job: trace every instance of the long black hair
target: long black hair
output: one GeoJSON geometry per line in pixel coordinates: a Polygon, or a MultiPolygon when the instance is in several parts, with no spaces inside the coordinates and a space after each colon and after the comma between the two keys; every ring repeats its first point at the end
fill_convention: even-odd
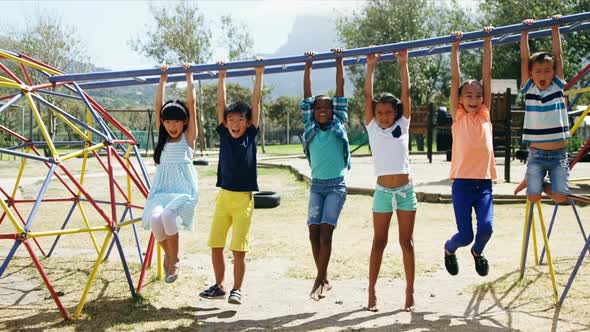
{"type": "Polygon", "coordinates": [[[375,108],[377,103],[385,104],[390,103],[395,112],[394,122],[400,119],[403,114],[403,106],[401,100],[390,93],[385,92],[379,94],[373,98],[372,103],[373,113],[375,112],[375,108]]]}
{"type": "MultiPolygon", "coordinates": [[[[189,114],[188,109],[185,103],[179,100],[167,100],[162,107],[160,117],[160,121],[162,122],[166,120],[177,120],[184,121],[189,119],[189,114]]],[[[168,132],[167,132],[163,123],[159,123],[158,141],[154,151],[153,158],[156,164],[160,163],[161,154],[165,145],[169,138],[168,132]]],[[[186,123],[183,128],[183,132],[187,130],[188,125],[186,123]]]]}

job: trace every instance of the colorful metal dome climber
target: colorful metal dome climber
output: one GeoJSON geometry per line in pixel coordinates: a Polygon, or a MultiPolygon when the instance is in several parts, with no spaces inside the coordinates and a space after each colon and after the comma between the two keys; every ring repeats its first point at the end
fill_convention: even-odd
{"type": "MultiPolygon", "coordinates": [[[[147,196],[149,189],[149,180],[137,147],[137,142],[131,133],[113,118],[94,100],[74,82],[49,83],[36,81],[35,77],[46,78],[64,73],[27,56],[0,50],[0,102],[4,103],[0,108],[0,113],[15,105],[26,107],[29,126],[26,133],[0,123],[0,130],[12,136],[17,143],[13,146],[0,148],[0,153],[20,157],[20,164],[13,186],[0,185],[0,223],[7,222],[12,225],[14,232],[0,235],[0,240],[13,241],[12,246],[0,268],[0,277],[4,274],[18,249],[24,247],[30,256],[63,317],[69,320],[69,315],[61,303],[51,282],[39,260],[37,255],[49,256],[53,253],[61,235],[87,233],[98,255],[73,318],[80,315],[90,289],[102,262],[114,244],[116,244],[132,296],[136,294],[119,234],[123,229],[132,228],[140,261],[144,263],[135,223],[139,221],[134,211],[143,208],[133,203],[133,196],[147,196]],[[34,199],[19,198],[19,188],[23,182],[23,175],[33,168],[37,174],[40,168],[47,169],[46,175],[34,199]],[[48,133],[45,114],[51,112],[72,134],[73,139],[66,141],[55,141],[48,133]],[[90,167],[95,167],[108,181],[104,187],[108,187],[108,195],[97,193],[84,182],[90,167]],[[56,211],[63,212],[63,224],[60,229],[47,229],[48,217],[38,211],[51,208],[53,219],[56,211]],[[57,106],[63,98],[69,101],[63,105],[82,111],[87,116],[78,118],[66,109],[57,106]],[[69,223],[75,211],[79,212],[84,225],[72,227],[69,223]],[[38,240],[44,237],[55,238],[49,251],[42,247],[38,240]],[[97,243],[98,235],[104,235],[103,243],[97,243]],[[43,148],[48,152],[48,156],[43,154],[43,148]],[[50,197],[50,192],[59,197],[50,197]]],[[[150,242],[153,248],[153,238],[150,242]]],[[[144,264],[144,269],[150,264],[144,264]]]]}

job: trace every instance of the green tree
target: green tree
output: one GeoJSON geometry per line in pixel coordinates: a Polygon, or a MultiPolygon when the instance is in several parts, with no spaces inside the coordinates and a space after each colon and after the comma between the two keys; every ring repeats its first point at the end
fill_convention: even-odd
{"type": "MultiPolygon", "coordinates": [[[[150,10],[155,21],[155,26],[148,31],[143,37],[137,37],[129,41],[129,45],[136,51],[161,63],[175,64],[179,65],[183,63],[204,63],[211,59],[211,32],[206,23],[204,15],[200,12],[196,4],[192,4],[187,1],[178,1],[172,9],[166,6],[160,7],[150,4],[150,10]]],[[[206,146],[203,124],[203,112],[199,112],[198,126],[199,136],[199,143],[201,150],[206,146]]],[[[202,84],[199,80],[197,95],[199,110],[203,109],[202,84]]]]}
{"type": "Polygon", "coordinates": [[[228,50],[228,60],[231,61],[248,59],[254,57],[254,50],[253,52],[254,43],[252,37],[244,24],[240,22],[236,23],[230,15],[221,16],[221,25],[223,46],[228,50]]]}
{"type": "MultiPolygon", "coordinates": [[[[571,0],[567,1],[555,0],[536,1],[533,6],[530,1],[518,0],[488,0],[480,2],[479,8],[483,14],[482,22],[496,26],[515,24],[527,18],[544,19],[555,14],[569,15],[577,13],[590,11],[590,1],[584,0],[571,0]]],[[[590,52],[590,31],[579,31],[562,35],[564,68],[566,80],[571,78],[582,69],[583,65],[587,63],[590,52]]],[[[493,78],[516,78],[520,81],[520,54],[518,42],[494,47],[494,59],[493,78]]],[[[530,53],[544,50],[551,52],[551,38],[530,40],[530,53]]]]}
{"type": "Polygon", "coordinates": [[[298,97],[281,96],[277,98],[267,107],[269,120],[273,121],[279,128],[284,128],[286,134],[288,130],[291,136],[303,127],[299,104],[301,99],[298,97]]]}

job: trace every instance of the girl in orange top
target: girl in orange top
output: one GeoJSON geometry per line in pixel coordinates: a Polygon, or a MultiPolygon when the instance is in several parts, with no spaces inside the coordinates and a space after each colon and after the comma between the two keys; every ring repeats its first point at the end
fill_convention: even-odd
{"type": "MultiPolygon", "coordinates": [[[[472,80],[466,81],[459,86],[460,75],[459,62],[459,41],[462,37],[462,32],[455,32],[456,41],[452,45],[451,65],[452,75],[450,100],[453,120],[452,131],[453,139],[451,169],[450,177],[452,181],[452,198],[458,232],[445,243],[445,266],[450,275],[456,275],[459,269],[455,252],[459,247],[463,247],[472,243],[474,239],[472,223],[472,212],[474,208],[477,219],[477,232],[471,252],[474,258],[476,272],[482,276],[488,275],[488,263],[482,252],[492,233],[493,215],[492,182],[496,177],[493,143],[492,126],[489,113],[491,97],[492,43],[490,35],[484,39],[484,51],[482,83],[472,80]]],[[[484,31],[488,33],[492,32],[492,27],[485,27],[484,31]]]]}

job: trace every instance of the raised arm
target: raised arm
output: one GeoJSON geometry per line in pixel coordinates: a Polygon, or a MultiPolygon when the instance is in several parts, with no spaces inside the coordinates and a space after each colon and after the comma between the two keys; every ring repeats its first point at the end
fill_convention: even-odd
{"type": "Polygon", "coordinates": [[[315,54],[313,51],[308,51],[304,53],[306,54],[304,55],[309,59],[305,62],[304,79],[304,99],[308,98],[312,96],[311,83],[311,73],[313,58],[315,54]]]}
{"type": "MultiPolygon", "coordinates": [[[[218,75],[217,98],[217,104],[218,122],[219,124],[224,123],[224,114],[226,106],[226,88],[225,84],[226,70],[219,70],[218,75]]],[[[222,66],[225,64],[221,61],[217,63],[222,66]]]]}
{"type": "Polygon", "coordinates": [[[155,116],[156,130],[159,131],[160,123],[160,116],[163,104],[163,100],[165,93],[165,89],[168,76],[166,72],[168,68],[168,66],[164,64],[160,66],[162,72],[156,93],[155,108],[155,116]]]}
{"type": "Polygon", "coordinates": [[[336,53],[338,56],[338,58],[336,58],[336,92],[335,96],[338,97],[343,97],[344,95],[344,76],[343,59],[342,55],[343,49],[341,48],[332,49],[332,51],[336,53]]]}
{"type": "Polygon", "coordinates": [[[401,100],[403,108],[403,116],[408,119],[411,117],[411,109],[410,86],[410,81],[408,65],[408,51],[409,50],[405,49],[395,54],[400,64],[400,69],[402,89],[401,100]]]}
{"type": "Polygon", "coordinates": [[[379,58],[380,54],[376,53],[377,54],[371,54],[367,55],[367,68],[365,84],[365,125],[369,124],[373,118],[374,114],[373,113],[373,75],[376,64],[379,58]]]}
{"type": "MultiPolygon", "coordinates": [[[[256,127],[258,127],[259,121],[260,112],[263,80],[264,66],[260,65],[255,67],[256,72],[256,76],[253,93],[252,98],[252,124],[256,127]]],[[[261,57],[257,57],[256,60],[261,62],[262,58],[261,57]]]]}
{"type": "MultiPolygon", "coordinates": [[[[557,24],[552,27],[552,43],[553,55],[555,59],[555,75],[564,81],[565,78],[563,69],[562,54],[562,50],[561,39],[559,29],[559,25],[557,24]]],[[[551,17],[555,20],[560,20],[562,15],[555,15],[551,17]]]]}
{"type": "MultiPolygon", "coordinates": [[[[530,52],[528,40],[528,31],[522,31],[521,34],[520,48],[521,62],[521,87],[523,87],[530,78],[529,67],[528,69],[530,58],[530,52]]],[[[534,19],[525,19],[522,23],[530,26],[534,23],[534,19]]]]}
{"type": "MultiPolygon", "coordinates": [[[[483,91],[483,103],[489,110],[491,107],[492,93],[491,89],[492,71],[492,38],[490,34],[484,38],[484,55],[482,69],[482,84],[484,88],[483,91]]],[[[493,31],[493,27],[489,26],[485,26],[484,31],[489,34],[493,31]]]]}
{"type": "Polygon", "coordinates": [[[189,114],[188,124],[186,134],[186,138],[189,145],[194,149],[198,132],[197,125],[197,118],[198,112],[196,104],[196,99],[195,95],[193,74],[187,70],[191,69],[190,68],[190,64],[184,64],[183,68],[188,71],[185,73],[187,85],[186,89],[187,93],[187,103],[189,114]]]}
{"type": "Polygon", "coordinates": [[[455,36],[456,40],[452,45],[451,58],[451,78],[450,101],[450,107],[451,115],[453,120],[455,119],[455,115],[459,105],[459,94],[460,74],[459,59],[460,51],[459,53],[460,42],[462,35],[462,31],[457,31],[453,32],[453,36],[455,36]]]}

